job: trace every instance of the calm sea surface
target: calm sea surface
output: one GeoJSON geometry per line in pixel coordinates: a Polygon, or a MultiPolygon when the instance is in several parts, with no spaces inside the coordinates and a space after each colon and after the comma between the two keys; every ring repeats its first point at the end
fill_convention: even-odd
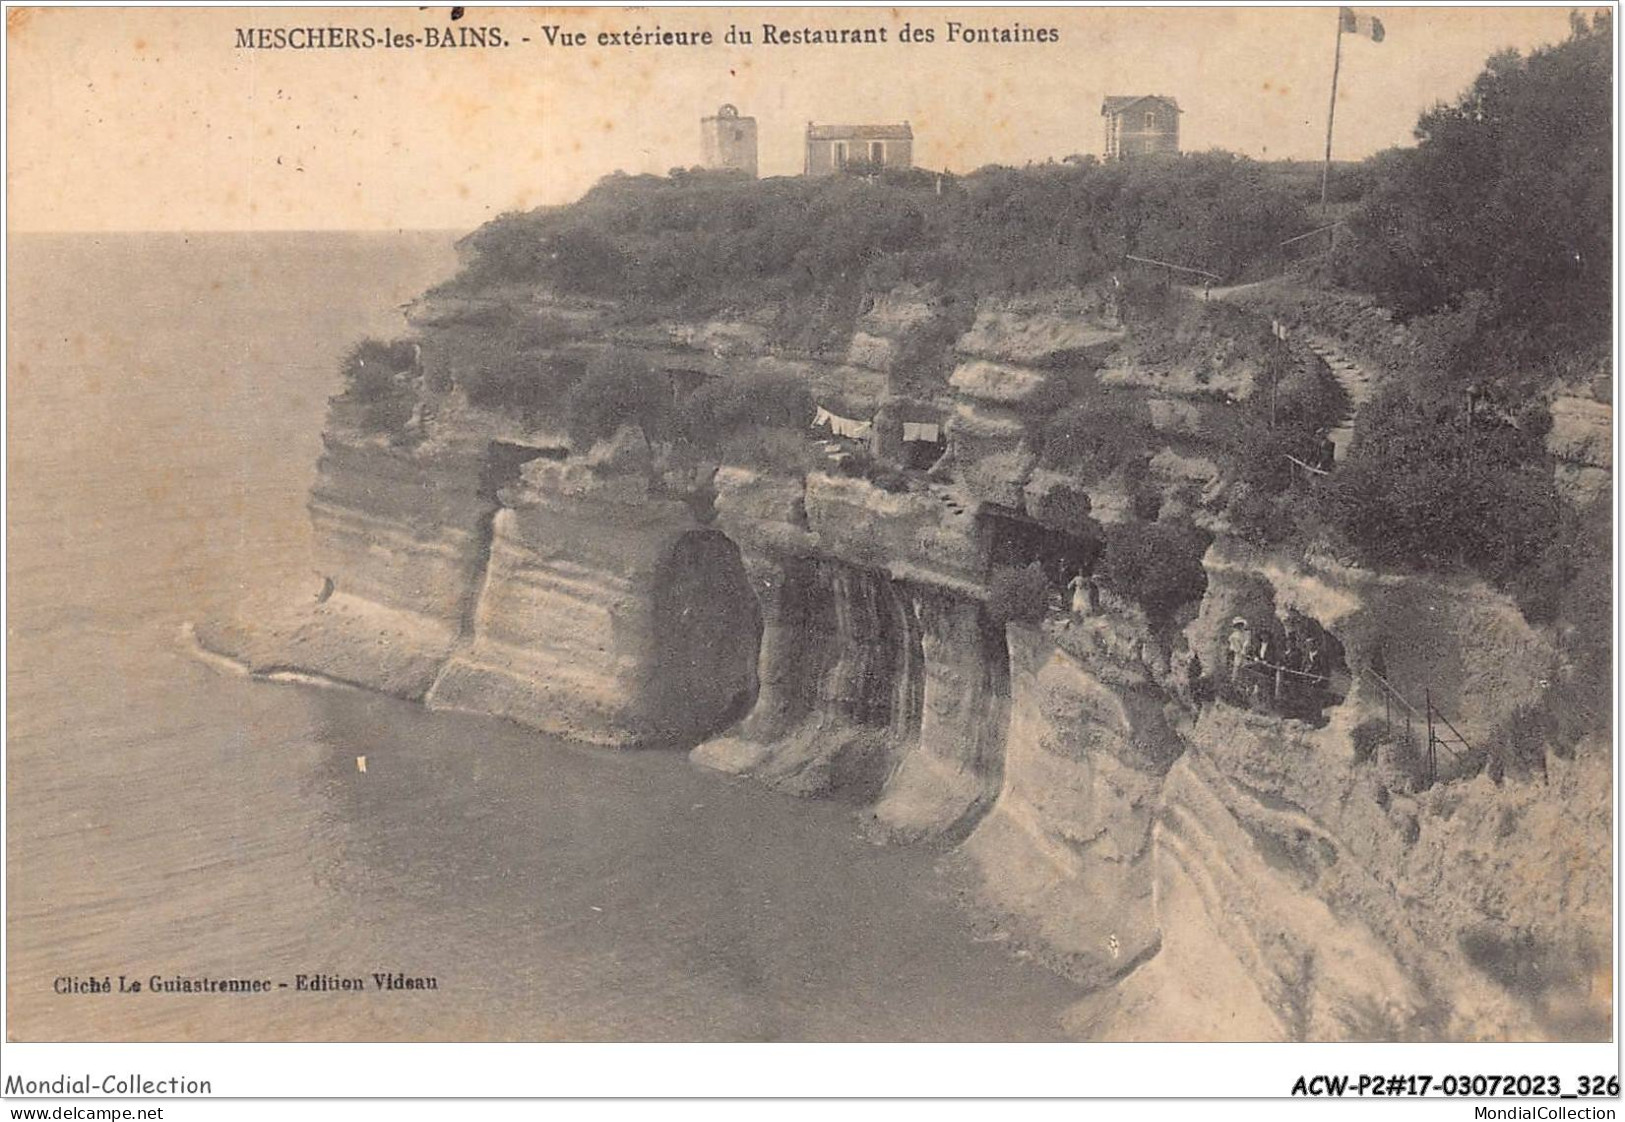
{"type": "Polygon", "coordinates": [[[178,629],[305,568],[310,538],[303,508],[339,354],[361,334],[399,331],[398,305],[453,269],[450,235],[215,235],[17,237],[10,263],[7,709],[8,1037],[21,1040],[176,1039],[1014,1040],[1055,1038],[1073,987],[994,944],[978,943],[929,852],[866,845],[842,807],[793,800],[693,767],[678,753],[617,754],[576,748],[498,721],[440,714],[378,696],[225,676],[184,653],[178,629]],[[291,982],[296,974],[367,977],[365,994],[58,995],[58,977],[249,977],[291,982]],[[372,971],[436,977],[435,993],[373,993],[372,971]]]}

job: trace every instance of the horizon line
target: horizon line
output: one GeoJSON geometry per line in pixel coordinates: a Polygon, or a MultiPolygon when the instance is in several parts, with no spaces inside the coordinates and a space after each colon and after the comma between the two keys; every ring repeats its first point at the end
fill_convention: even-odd
{"type": "Polygon", "coordinates": [[[27,236],[125,236],[162,234],[173,235],[248,234],[383,234],[391,233],[460,234],[479,228],[475,227],[451,226],[315,227],[263,227],[151,228],[147,229],[117,228],[100,229],[96,228],[10,229],[6,231],[6,237],[27,236]]]}

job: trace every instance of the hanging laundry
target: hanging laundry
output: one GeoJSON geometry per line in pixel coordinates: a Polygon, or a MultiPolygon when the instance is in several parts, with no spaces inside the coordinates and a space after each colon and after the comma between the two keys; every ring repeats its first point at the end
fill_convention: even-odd
{"type": "Polygon", "coordinates": [[[872,431],[872,422],[855,420],[832,413],[822,407],[817,407],[813,427],[827,425],[834,435],[857,440],[868,439],[872,431]]]}

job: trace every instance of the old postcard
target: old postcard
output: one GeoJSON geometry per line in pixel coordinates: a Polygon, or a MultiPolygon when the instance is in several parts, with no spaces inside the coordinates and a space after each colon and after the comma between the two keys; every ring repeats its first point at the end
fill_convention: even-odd
{"type": "MultiPolygon", "coordinates": [[[[1610,8],[421,8],[8,8],[6,1026],[8,1041],[1607,1042],[1613,1034],[1613,22],[1610,8]]],[[[1616,1073],[1554,1065],[1417,1095],[1600,1095],[1616,1073]]],[[[33,1071],[8,1094],[211,1094],[198,1074],[167,1089],[33,1071]]]]}

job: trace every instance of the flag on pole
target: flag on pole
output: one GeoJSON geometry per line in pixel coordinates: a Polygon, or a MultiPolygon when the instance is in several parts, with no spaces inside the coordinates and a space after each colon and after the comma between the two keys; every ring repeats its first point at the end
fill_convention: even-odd
{"type": "Polygon", "coordinates": [[[1353,8],[1343,7],[1340,11],[1341,26],[1343,31],[1368,37],[1374,42],[1383,42],[1385,35],[1385,29],[1380,19],[1376,17],[1357,13],[1353,8]]]}

